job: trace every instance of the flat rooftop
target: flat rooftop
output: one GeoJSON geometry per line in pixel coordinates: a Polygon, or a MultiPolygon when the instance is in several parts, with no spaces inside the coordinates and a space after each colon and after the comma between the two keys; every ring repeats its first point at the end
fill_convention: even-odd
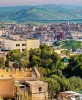
{"type": "Polygon", "coordinates": [[[71,94],[75,96],[76,95],[81,96],[82,94],[72,91],[65,91],[60,93],[65,94],[71,94]]]}
{"type": "Polygon", "coordinates": [[[24,81],[27,83],[33,85],[35,84],[36,86],[39,82],[39,84],[47,84],[42,81],[24,81]]]}

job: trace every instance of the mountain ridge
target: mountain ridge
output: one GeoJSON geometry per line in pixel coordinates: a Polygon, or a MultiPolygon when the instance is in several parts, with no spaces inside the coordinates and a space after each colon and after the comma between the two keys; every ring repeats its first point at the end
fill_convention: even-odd
{"type": "Polygon", "coordinates": [[[8,21],[23,22],[34,21],[49,20],[81,20],[82,18],[82,6],[78,6],[66,5],[62,5],[48,4],[49,5],[45,5],[29,6],[21,6],[5,7],[0,7],[0,21],[8,21]]]}

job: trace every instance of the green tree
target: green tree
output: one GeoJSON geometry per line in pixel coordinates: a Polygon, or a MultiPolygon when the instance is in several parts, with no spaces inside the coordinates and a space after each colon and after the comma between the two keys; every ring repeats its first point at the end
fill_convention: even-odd
{"type": "Polygon", "coordinates": [[[14,62],[13,64],[13,68],[16,70],[18,67],[19,69],[19,63],[18,62],[14,62]]]}
{"type": "Polygon", "coordinates": [[[4,66],[4,65],[5,61],[4,63],[4,58],[2,57],[0,57],[0,68],[3,68],[4,66]]]}
{"type": "Polygon", "coordinates": [[[39,67],[41,63],[41,61],[40,57],[33,55],[32,58],[31,62],[31,66],[38,66],[39,67]]]}
{"type": "Polygon", "coordinates": [[[82,89],[82,79],[78,77],[71,77],[70,79],[69,77],[70,89],[74,91],[78,91],[78,90],[82,89]]]}
{"type": "Polygon", "coordinates": [[[52,58],[53,62],[57,62],[56,61],[61,59],[59,55],[55,52],[54,51],[51,55],[51,60],[52,58]]]}
{"type": "Polygon", "coordinates": [[[60,88],[59,92],[70,90],[70,85],[68,80],[64,77],[63,76],[61,77],[57,75],[52,75],[51,78],[52,78],[58,82],[60,86],[60,88]]]}
{"type": "Polygon", "coordinates": [[[20,61],[21,57],[21,51],[17,49],[9,51],[9,53],[7,55],[8,60],[11,61],[20,61]]]}
{"type": "Polygon", "coordinates": [[[65,68],[64,64],[59,60],[57,60],[55,64],[55,66],[57,70],[57,75],[60,69],[61,70],[65,68]]]}
{"type": "Polygon", "coordinates": [[[43,59],[50,58],[51,54],[51,51],[49,51],[45,49],[44,48],[41,52],[41,58],[43,59]]]}
{"type": "Polygon", "coordinates": [[[45,68],[50,68],[52,63],[52,59],[48,58],[49,59],[42,59],[42,65],[41,66],[45,68]]]}
{"type": "Polygon", "coordinates": [[[16,49],[14,50],[9,51],[9,53],[7,55],[7,59],[5,64],[8,66],[9,61],[15,62],[13,65],[15,69],[16,64],[18,68],[22,68],[21,67],[25,68],[29,63],[29,53],[26,51],[22,53],[21,54],[20,50],[16,49]]]}
{"type": "Polygon", "coordinates": [[[48,89],[49,95],[49,99],[54,99],[56,95],[57,91],[58,93],[60,89],[60,86],[58,82],[52,78],[46,78],[45,80],[48,84],[48,89]]]}
{"type": "Polygon", "coordinates": [[[82,73],[81,75],[82,71],[82,55],[76,55],[72,57],[69,59],[69,64],[66,70],[69,70],[70,76],[77,76],[82,77],[82,73]]]}
{"type": "Polygon", "coordinates": [[[23,67],[24,68],[28,66],[29,64],[29,53],[30,52],[26,51],[22,53],[21,53],[20,57],[21,55],[19,63],[20,67],[23,67]]]}
{"type": "Polygon", "coordinates": [[[29,52],[30,58],[31,60],[33,55],[38,56],[40,57],[41,51],[42,50],[38,48],[36,49],[31,49],[29,52]]]}
{"type": "Polygon", "coordinates": [[[52,48],[49,46],[45,45],[41,45],[40,48],[41,50],[45,50],[44,49],[48,51],[52,51],[52,48]]]}

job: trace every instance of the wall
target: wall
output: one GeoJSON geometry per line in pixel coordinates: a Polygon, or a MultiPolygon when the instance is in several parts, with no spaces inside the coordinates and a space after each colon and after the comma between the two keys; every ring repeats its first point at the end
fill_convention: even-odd
{"type": "Polygon", "coordinates": [[[22,53],[22,49],[26,49],[26,46],[22,46],[22,44],[26,44],[26,42],[24,41],[17,41],[6,39],[5,38],[2,42],[2,44],[1,49],[4,50],[8,50],[19,49],[22,53]],[[20,46],[16,46],[16,44],[20,44],[20,46]]]}
{"type": "Polygon", "coordinates": [[[6,79],[2,78],[4,79],[0,79],[0,95],[1,97],[12,98],[14,95],[14,87],[15,89],[14,83],[14,79],[12,78],[4,78],[6,79]]]}
{"type": "Polygon", "coordinates": [[[26,44],[26,50],[28,50],[29,51],[32,47],[32,49],[39,48],[40,44],[40,41],[37,39],[27,39],[26,44]]]}

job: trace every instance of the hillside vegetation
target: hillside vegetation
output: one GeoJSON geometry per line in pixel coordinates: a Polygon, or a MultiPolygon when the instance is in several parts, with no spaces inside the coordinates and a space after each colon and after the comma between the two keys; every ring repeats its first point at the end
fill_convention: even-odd
{"type": "Polygon", "coordinates": [[[82,48],[82,42],[80,41],[70,40],[66,40],[68,41],[64,41],[62,46],[60,47],[62,48],[67,49],[71,48],[69,49],[77,48],[75,49],[82,48]]]}
{"type": "Polygon", "coordinates": [[[0,21],[13,21],[20,22],[35,21],[39,21],[48,20],[46,21],[50,20],[52,21],[55,20],[77,20],[75,19],[81,20],[82,16],[82,7],[80,6],[76,6],[60,5],[56,5],[52,4],[54,5],[49,5],[33,6],[24,6],[8,7],[0,7],[0,21]]]}

